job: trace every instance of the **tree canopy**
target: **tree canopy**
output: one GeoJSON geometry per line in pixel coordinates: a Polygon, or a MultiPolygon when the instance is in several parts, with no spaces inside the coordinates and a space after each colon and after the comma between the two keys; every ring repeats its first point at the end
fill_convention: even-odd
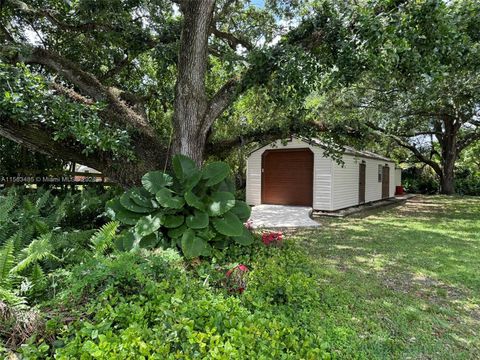
{"type": "MultiPolygon", "coordinates": [[[[199,163],[208,155],[227,153],[240,144],[269,140],[296,133],[314,136],[326,132],[326,140],[340,144],[344,141],[363,143],[367,137],[363,126],[403,134],[402,128],[417,132],[433,131],[418,112],[445,111],[453,99],[466,118],[478,91],[478,25],[474,20],[479,8],[475,1],[460,0],[447,3],[437,0],[414,2],[397,0],[348,2],[338,1],[266,1],[262,8],[244,0],[168,1],[127,0],[36,1],[7,0],[3,2],[0,24],[0,92],[0,134],[36,150],[85,164],[103,171],[113,179],[125,184],[137,182],[145,171],[165,167],[173,153],[183,153],[199,163]],[[342,121],[336,121],[330,109],[341,101],[356,110],[341,116],[342,121]],[[365,104],[374,104],[375,110],[365,108],[365,104]]],[[[462,130],[460,144],[470,145],[471,121],[462,130]]]]}
{"type": "Polygon", "coordinates": [[[318,106],[330,119],[335,117],[343,124],[347,123],[361,132],[381,135],[408,150],[419,162],[429,165],[440,177],[442,193],[454,193],[453,176],[455,163],[463,151],[480,139],[480,27],[477,20],[480,15],[480,3],[472,1],[423,1],[405,3],[392,14],[377,16],[374,21],[378,24],[379,36],[372,44],[378,49],[377,64],[363,74],[359,80],[347,87],[337,87],[322,99],[318,106]]]}

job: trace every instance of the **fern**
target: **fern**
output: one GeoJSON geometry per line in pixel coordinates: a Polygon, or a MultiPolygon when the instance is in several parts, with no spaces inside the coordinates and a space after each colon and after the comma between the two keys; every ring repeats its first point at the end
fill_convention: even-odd
{"type": "Polygon", "coordinates": [[[32,269],[31,273],[29,274],[28,278],[32,284],[33,290],[34,292],[42,289],[46,283],[47,282],[47,278],[42,268],[39,264],[35,264],[32,269]]]}
{"type": "Polygon", "coordinates": [[[3,289],[0,285],[0,302],[3,302],[17,309],[26,307],[26,299],[23,297],[17,295],[11,290],[4,288],[3,289]]]}
{"type": "Polygon", "coordinates": [[[14,240],[10,239],[0,250],[0,287],[5,287],[10,286],[11,277],[10,275],[12,268],[14,268],[15,261],[14,252],[15,248],[14,247],[14,240]]]}
{"type": "Polygon", "coordinates": [[[91,246],[94,250],[96,254],[101,254],[110,247],[111,247],[119,225],[119,223],[115,221],[111,221],[103,226],[92,236],[90,240],[91,246]]]}
{"type": "Polygon", "coordinates": [[[17,203],[17,195],[13,187],[5,196],[0,197],[0,224],[5,222],[9,220],[9,215],[10,213],[14,208],[17,203]]]}
{"type": "Polygon", "coordinates": [[[20,256],[20,260],[17,264],[11,271],[13,273],[19,273],[27,268],[31,265],[48,258],[53,258],[57,259],[52,253],[53,247],[51,243],[52,233],[47,233],[49,234],[44,234],[39,237],[31,242],[26,248],[22,250],[20,256]]]}
{"type": "Polygon", "coordinates": [[[51,192],[50,190],[46,190],[48,191],[44,191],[44,192],[37,200],[35,204],[35,206],[38,210],[42,210],[48,202],[50,200],[51,192]]]}

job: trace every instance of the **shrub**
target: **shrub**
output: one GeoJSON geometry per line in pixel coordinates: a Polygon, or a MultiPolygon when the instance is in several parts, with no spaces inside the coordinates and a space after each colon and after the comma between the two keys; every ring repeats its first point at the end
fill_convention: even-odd
{"type": "Polygon", "coordinates": [[[457,172],[455,178],[455,188],[457,193],[461,195],[465,195],[478,196],[480,195],[480,174],[469,171],[465,169],[465,170],[457,172]]]}
{"type": "MultiPolygon", "coordinates": [[[[20,348],[19,353],[28,358],[54,356],[58,358],[100,359],[155,358],[168,359],[185,358],[221,359],[228,358],[302,358],[319,359],[327,357],[326,345],[322,340],[322,332],[307,306],[317,288],[308,275],[299,271],[305,264],[295,268],[292,274],[280,261],[267,262],[266,266],[251,272],[256,272],[253,284],[240,296],[233,296],[221,289],[215,289],[184,268],[178,254],[171,250],[158,250],[143,253],[120,253],[111,258],[100,257],[74,268],[65,285],[63,293],[44,310],[55,322],[49,325],[53,332],[47,336],[39,336],[20,348]],[[278,306],[266,300],[273,289],[264,284],[266,273],[275,277],[274,283],[277,287],[280,281],[284,282],[288,299],[278,306]],[[64,326],[73,313],[76,320],[64,326]],[[56,309],[62,309],[62,313],[54,317],[56,309]]],[[[263,258],[258,260],[262,263],[267,259],[263,258]]]]}
{"type": "Polygon", "coordinates": [[[113,219],[123,223],[126,227],[117,240],[117,247],[121,250],[129,250],[137,248],[154,248],[158,246],[177,248],[188,258],[203,256],[211,256],[217,250],[223,249],[233,242],[243,245],[250,245],[253,240],[251,234],[242,224],[250,217],[250,209],[246,202],[235,200],[233,183],[229,177],[230,170],[227,164],[222,162],[214,162],[207,165],[202,169],[198,169],[192,160],[182,155],[176,155],[173,160],[174,177],[159,171],[148,172],[142,179],[143,187],[130,189],[120,197],[107,203],[107,212],[113,219]]]}

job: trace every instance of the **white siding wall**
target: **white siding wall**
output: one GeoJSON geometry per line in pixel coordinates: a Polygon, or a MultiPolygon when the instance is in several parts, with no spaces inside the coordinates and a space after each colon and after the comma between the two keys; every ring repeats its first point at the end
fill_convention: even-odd
{"type": "Polygon", "coordinates": [[[306,148],[310,148],[314,154],[313,205],[314,209],[318,209],[331,210],[332,206],[331,199],[331,178],[332,162],[329,158],[323,157],[323,150],[319,147],[310,145],[297,139],[294,139],[285,145],[278,141],[273,145],[266,146],[251,153],[247,161],[247,174],[246,197],[246,202],[251,205],[257,205],[261,203],[261,170],[262,154],[267,150],[271,149],[306,148]]]}
{"type": "Polygon", "coordinates": [[[333,210],[341,209],[346,207],[353,206],[358,204],[359,181],[359,165],[362,160],[366,162],[366,188],[365,201],[368,202],[379,200],[382,198],[382,183],[378,181],[378,165],[383,165],[388,164],[390,171],[390,183],[389,187],[390,193],[390,197],[394,197],[395,187],[395,164],[392,162],[367,158],[355,157],[351,155],[343,155],[344,166],[333,161],[333,185],[332,198],[333,210]]]}

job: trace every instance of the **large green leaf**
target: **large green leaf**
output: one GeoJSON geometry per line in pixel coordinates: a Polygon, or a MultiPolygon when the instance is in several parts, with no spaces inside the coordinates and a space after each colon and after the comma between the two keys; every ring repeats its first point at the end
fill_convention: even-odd
{"type": "Polygon", "coordinates": [[[251,213],[251,209],[249,205],[245,202],[240,200],[236,200],[235,202],[235,206],[231,209],[231,212],[238,216],[238,218],[242,221],[247,221],[250,217],[251,213]]]}
{"type": "Polygon", "coordinates": [[[234,193],[236,189],[235,186],[235,184],[232,178],[230,177],[228,177],[216,185],[216,191],[224,191],[234,193]]]}
{"type": "Polygon", "coordinates": [[[198,171],[197,167],[194,161],[185,155],[178,154],[173,157],[172,161],[173,167],[175,174],[179,180],[185,180],[191,176],[195,175],[198,171]]]}
{"type": "Polygon", "coordinates": [[[212,219],[213,225],[217,231],[221,234],[228,236],[238,236],[242,235],[244,227],[243,223],[239,219],[236,215],[230,212],[226,212],[222,218],[216,218],[212,219]]]}
{"type": "Polygon", "coordinates": [[[167,233],[170,238],[175,238],[173,239],[181,238],[184,232],[188,229],[186,225],[184,224],[179,227],[169,230],[168,233],[167,233]]]}
{"type": "Polygon", "coordinates": [[[153,233],[159,229],[162,224],[164,216],[162,213],[157,213],[157,214],[145,216],[138,220],[135,226],[135,231],[138,236],[144,237],[153,233]]]}
{"type": "Polygon", "coordinates": [[[232,239],[239,244],[242,245],[247,246],[245,245],[250,245],[253,243],[254,239],[251,232],[249,230],[244,227],[243,226],[243,231],[241,235],[239,236],[233,236],[232,239]]]}
{"type": "Polygon", "coordinates": [[[135,225],[142,216],[142,214],[129,211],[124,208],[120,203],[119,199],[115,198],[107,202],[106,207],[106,213],[111,219],[119,221],[124,224],[129,225],[135,225]]]}
{"type": "Polygon", "coordinates": [[[149,213],[154,209],[151,207],[147,208],[140,206],[131,199],[128,192],[125,193],[120,196],[120,204],[126,209],[133,212],[145,214],[145,213],[149,213]]]}
{"type": "Polygon", "coordinates": [[[185,190],[190,190],[194,188],[199,182],[202,178],[202,172],[199,170],[193,170],[189,176],[184,179],[182,183],[184,187],[185,190]]]}
{"type": "Polygon", "coordinates": [[[206,227],[206,228],[199,230],[196,231],[197,236],[200,237],[208,242],[209,241],[213,239],[217,236],[221,236],[215,231],[215,229],[210,226],[206,227]]]}
{"type": "Polygon", "coordinates": [[[185,201],[182,197],[178,196],[174,196],[172,191],[166,188],[163,188],[156,193],[156,198],[157,200],[163,207],[175,209],[179,209],[183,207],[185,203],[185,201]]]}
{"type": "Polygon", "coordinates": [[[129,251],[132,249],[136,238],[134,233],[133,228],[129,230],[125,230],[117,236],[114,242],[118,250],[123,251],[129,251]]]}
{"type": "Polygon", "coordinates": [[[143,176],[141,180],[142,184],[147,191],[153,194],[155,194],[161,189],[166,186],[169,186],[173,184],[173,180],[171,176],[163,172],[159,171],[153,171],[147,173],[143,176]]]}
{"type": "Polygon", "coordinates": [[[207,213],[200,211],[196,210],[195,209],[194,214],[187,216],[186,220],[186,224],[189,228],[194,229],[201,229],[207,227],[209,223],[209,217],[207,213]]]}
{"type": "Polygon", "coordinates": [[[206,185],[208,186],[212,186],[217,184],[224,180],[228,175],[230,171],[229,167],[226,163],[222,162],[213,162],[206,165],[203,170],[203,178],[207,180],[206,185]]]}
{"type": "Polygon", "coordinates": [[[163,237],[162,234],[157,232],[158,233],[151,233],[151,234],[144,237],[138,242],[138,246],[143,249],[152,249],[156,247],[163,237]]]}
{"type": "Polygon", "coordinates": [[[180,226],[184,223],[184,216],[182,215],[166,215],[164,221],[164,226],[168,228],[176,228],[180,226]]]}
{"type": "Polygon", "coordinates": [[[184,196],[186,203],[190,206],[202,211],[205,209],[205,205],[197,195],[196,195],[191,191],[187,191],[184,196]]]}
{"type": "Polygon", "coordinates": [[[195,232],[191,229],[187,229],[184,233],[181,240],[181,247],[185,257],[189,259],[200,256],[209,256],[211,253],[211,248],[206,241],[196,236],[195,232]]]}
{"type": "Polygon", "coordinates": [[[134,203],[145,208],[151,208],[158,207],[158,206],[152,198],[152,194],[147,191],[143,188],[133,188],[129,190],[128,189],[127,193],[134,203]]]}
{"type": "Polygon", "coordinates": [[[235,199],[233,194],[228,192],[214,192],[208,202],[207,211],[210,216],[220,216],[227,212],[235,206],[235,199]]]}

